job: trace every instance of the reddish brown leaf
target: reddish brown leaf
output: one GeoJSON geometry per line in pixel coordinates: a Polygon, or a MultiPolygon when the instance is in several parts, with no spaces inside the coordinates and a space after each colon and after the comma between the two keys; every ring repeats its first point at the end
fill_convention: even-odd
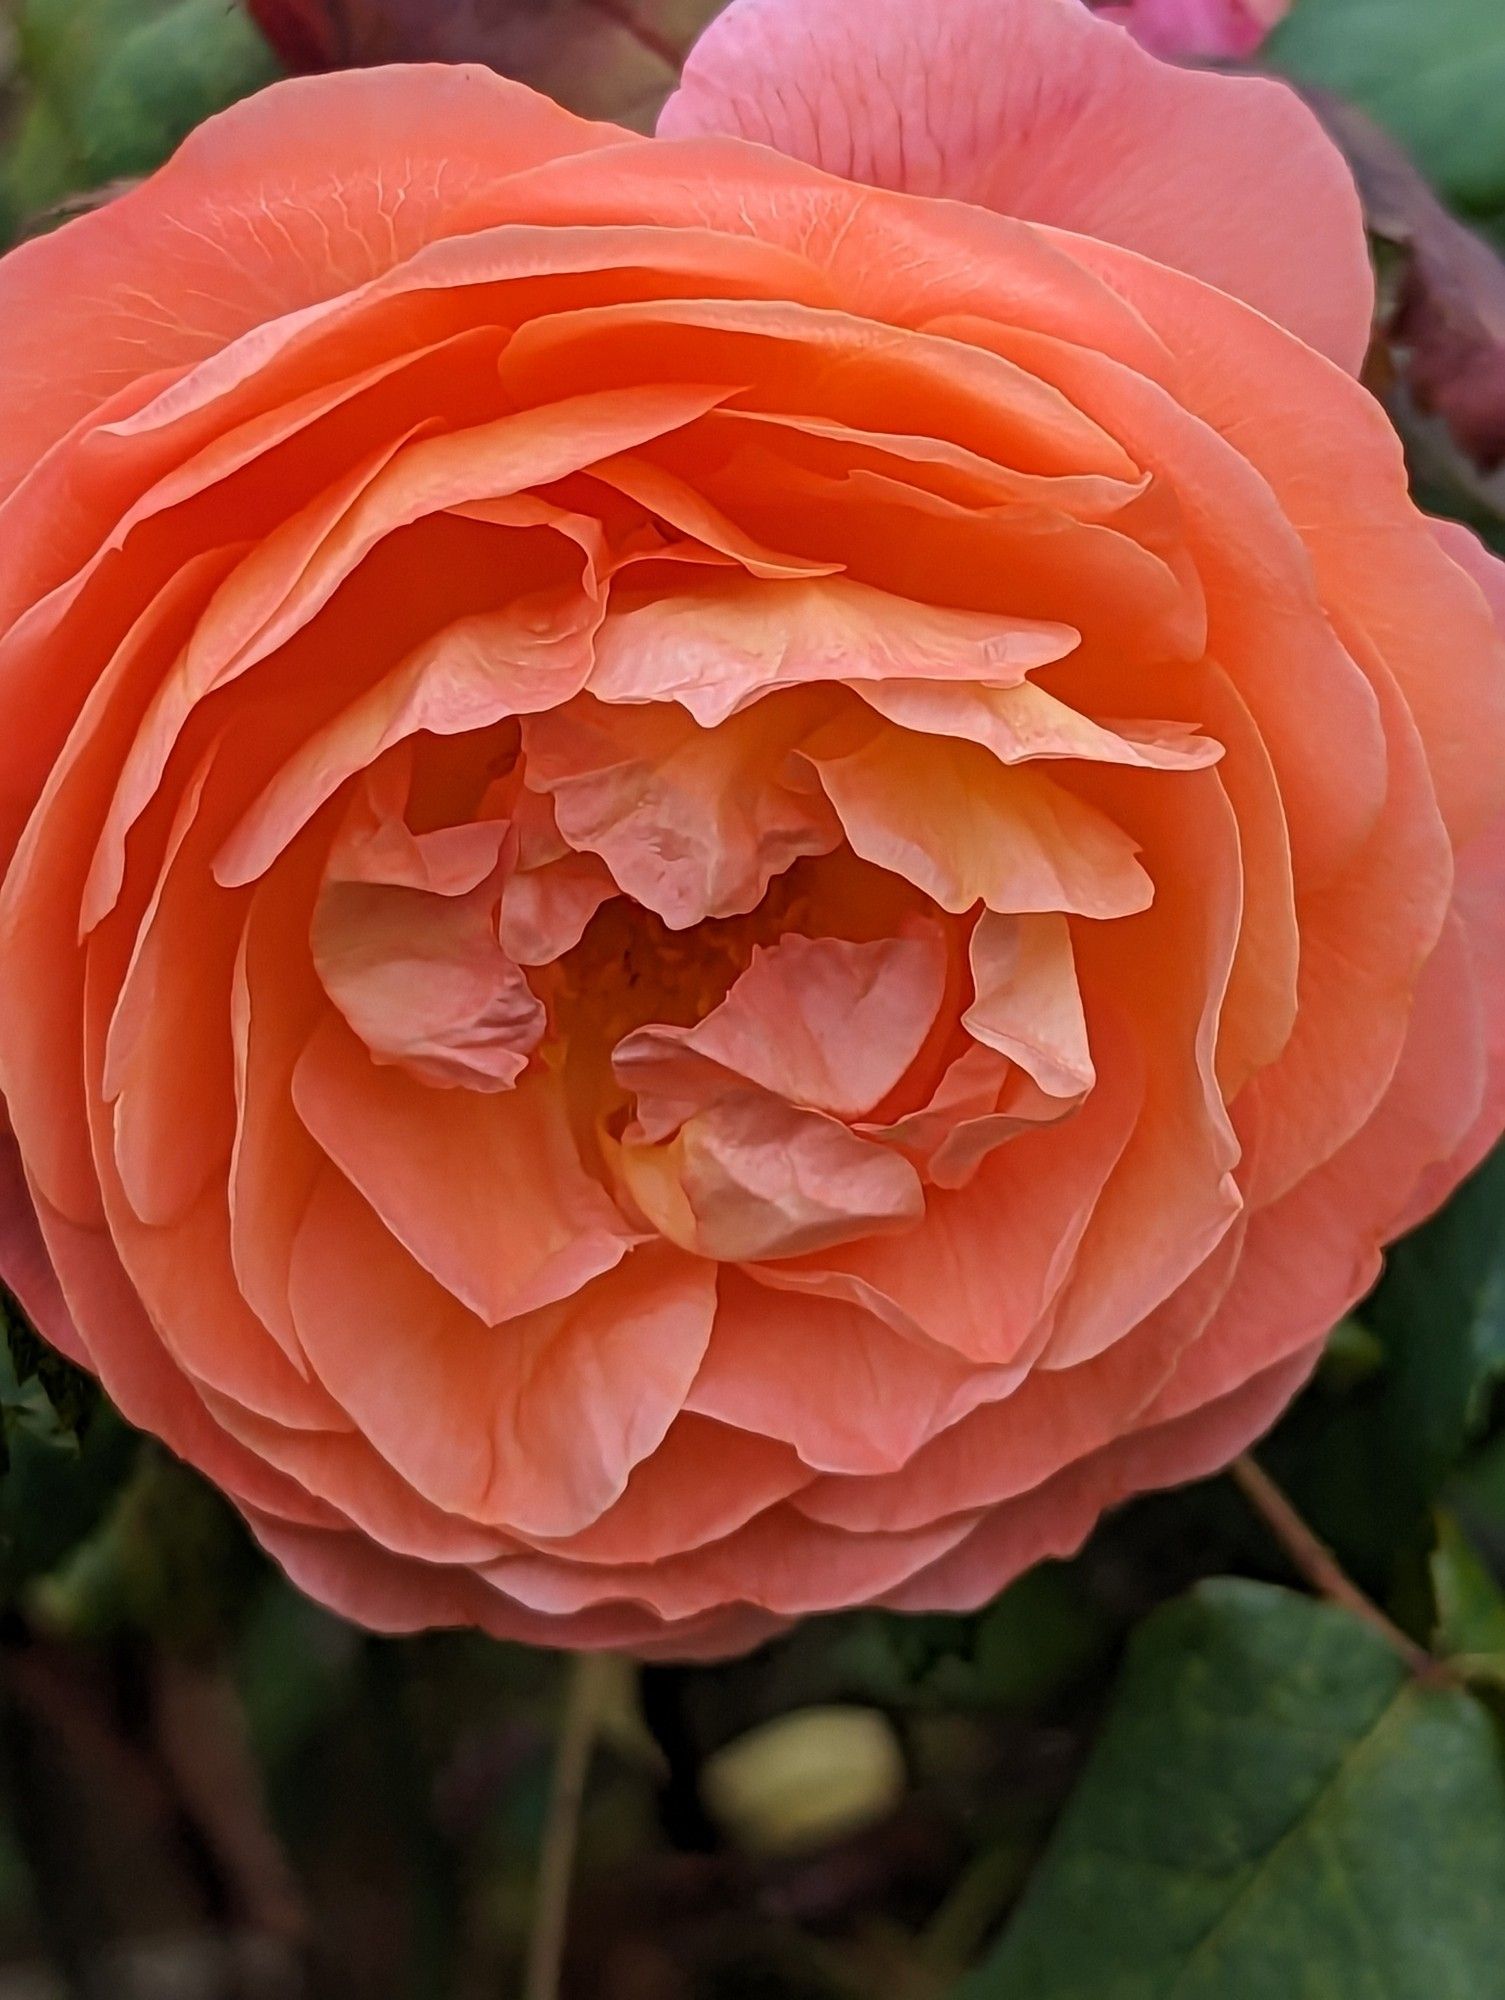
{"type": "Polygon", "coordinates": [[[300,69],[410,61],[478,61],[534,86],[579,113],[647,127],[676,80],[690,45],[724,0],[246,0],[253,14],[285,62],[300,69]]]}
{"type": "Polygon", "coordinates": [[[338,29],[339,0],[247,0],[249,13],[283,62],[293,70],[317,70],[333,66],[340,61],[340,39],[338,29]]]}
{"type": "Polygon", "coordinates": [[[1441,203],[1402,149],[1361,112],[1332,99],[1314,97],[1315,106],[1353,166],[1372,233],[1401,252],[1402,264],[1387,301],[1383,325],[1400,376],[1417,406],[1443,420],[1461,453],[1486,473],[1505,463],[1505,262],[1486,241],[1457,221],[1441,203]]]}

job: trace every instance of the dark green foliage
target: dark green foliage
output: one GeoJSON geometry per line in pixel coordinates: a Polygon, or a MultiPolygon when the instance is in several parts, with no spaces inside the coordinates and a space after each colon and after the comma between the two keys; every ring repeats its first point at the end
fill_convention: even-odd
{"type": "Polygon", "coordinates": [[[1097,1749],[995,1958],[964,1986],[965,2000],[1096,2000],[1480,2000],[1505,1993],[1500,1926],[1505,1903],[1505,1769],[1488,1714],[1459,1687],[1419,1685],[1383,1641],[1344,1611],[1249,1581],[1213,1581],[1153,1616],[1136,1635],[1097,1749]]]}

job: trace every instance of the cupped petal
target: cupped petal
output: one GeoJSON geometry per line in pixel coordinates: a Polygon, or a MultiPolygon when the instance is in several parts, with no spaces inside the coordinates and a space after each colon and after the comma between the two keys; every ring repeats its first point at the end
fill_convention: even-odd
{"type": "Polygon", "coordinates": [[[627,1197],[667,1239],[701,1256],[732,1262],[796,1256],[830,1244],[910,1227],[924,1214],[924,1191],[915,1169],[895,1151],[860,1137],[833,1116],[792,1105],[768,1092],[751,1088],[726,1094],[686,1121],[672,1139],[655,1143],[635,1138],[630,1128],[617,1153],[617,1165],[627,1197]]]}
{"type": "MultiPolygon", "coordinates": [[[[424,1272],[343,1177],[328,1169],[316,1188],[294,1249],[291,1280],[292,1313],[304,1348],[329,1391],[387,1461],[434,1505],[482,1523],[542,1536],[571,1535],[599,1517],[624,1492],[631,1469],[659,1445],[682,1404],[704,1352],[714,1309],[714,1268],[660,1245],[644,1245],[624,1266],[558,1302],[493,1329],[424,1272]]],[[[468,1093],[427,1093],[451,1104],[468,1093]]],[[[515,1099],[480,1099],[488,1110],[515,1099]]]]}
{"type": "Polygon", "coordinates": [[[974,1040],[1004,1055],[1027,1072],[1048,1096],[1076,1099],[1093,1086],[1095,1075],[1067,920],[1056,915],[1001,916],[988,909],[980,918],[971,937],[970,954],[975,997],[962,1022],[974,1040]]]}
{"type": "Polygon", "coordinates": [[[825,1478],[805,1489],[794,1502],[800,1512],[853,1532],[903,1532],[925,1523],[1014,1502],[1134,1429],[1173,1377],[1179,1360],[1204,1332],[1229,1289],[1240,1245],[1231,1239],[1175,1297],[1096,1356],[1072,1369],[1018,1371],[949,1427],[929,1437],[902,1467],[867,1479],[825,1478]]]}
{"type": "Polygon", "coordinates": [[[868,683],[886,679],[968,681],[1003,687],[1015,685],[1031,670],[1061,659],[1074,648],[1078,635],[1069,627],[906,601],[867,583],[841,578],[715,582],[680,594],[665,593],[609,616],[599,634],[589,688],[602,702],[676,701],[706,727],[722,723],[747,703],[777,689],[814,683],[868,683]]]}
{"type": "Polygon", "coordinates": [[[713,727],[674,703],[640,698],[620,707],[589,695],[524,722],[525,783],[550,798],[559,832],[570,846],[599,856],[619,888],[675,930],[754,909],[773,880],[802,856],[825,854],[839,844],[840,829],[821,792],[790,753],[824,720],[832,697],[809,690],[791,699],[768,700],[713,727]]]}
{"type": "Polygon", "coordinates": [[[1074,759],[1164,770],[1200,769],[1221,759],[1221,743],[1178,722],[1100,721],[1082,714],[1051,693],[1027,680],[1010,689],[893,680],[858,687],[857,691],[869,706],[905,730],[976,741],[1006,765],[1033,760],[1074,759]]]}
{"type": "Polygon", "coordinates": [[[1123,283],[1167,341],[1181,366],[1180,395],[1204,423],[1228,440],[1263,479],[1301,539],[1339,636],[1367,671],[1366,644],[1401,690],[1423,742],[1443,816],[1457,845],[1480,832],[1505,805],[1505,633],[1480,586],[1482,564],[1468,560],[1457,536],[1440,538],[1411,498],[1402,445],[1380,404],[1358,384],[1346,380],[1285,332],[1240,304],[1119,250],[1101,244],[1082,246],[1083,259],[1123,283]],[[1234,391],[1225,359],[1235,346],[1263,391],[1252,411],[1245,386],[1234,391]]]}
{"type": "Polygon", "coordinates": [[[904,1337],[865,1306],[812,1295],[770,1290],[745,1273],[724,1272],[711,1340],[686,1406],[742,1430],[787,1442],[810,1471],[866,1477],[898,1471],[922,1445],[997,1389],[1001,1371],[978,1370],[948,1350],[904,1337]]]}
{"type": "Polygon", "coordinates": [[[20,1152],[7,1121],[0,1133],[0,1279],[19,1301],[31,1322],[57,1350],[79,1367],[89,1367],[89,1357],[68,1310],[42,1236],[20,1152]]]}
{"type": "Polygon", "coordinates": [[[865,1116],[887,1097],[911,1066],[931,1032],[947,984],[947,951],[937,927],[931,925],[910,936],[861,942],[788,934],[775,946],[755,948],[750,964],[721,1005],[689,1029],[655,1025],[626,1036],[613,1053],[613,1068],[619,1082],[636,1094],[638,1130],[661,1138],[718,1097],[750,1082],[789,1102],[849,1120],[865,1116]]]}
{"type": "Polygon", "coordinates": [[[1033,1357],[1050,1330],[1052,1312],[1102,1194],[1131,1139],[1145,1106],[1144,1056],[1137,1039],[1110,1006],[1098,1005],[1092,1030],[1099,1082],[1071,1118],[1023,1133],[991,1154],[963,1186],[930,1194],[923,1224],[906,1235],[868,1237],[797,1261],[759,1266],[759,1280],[770,1286],[862,1303],[908,1337],[952,1349],[976,1364],[1014,1364],[1033,1357]]]}
{"type": "Polygon", "coordinates": [[[1272,80],[1207,74],[1162,63],[1075,0],[961,0],[919,10],[908,0],[875,0],[858,13],[843,0],[736,0],[701,37],[658,124],[663,137],[723,132],[759,141],[851,180],[969,202],[1125,245],[1245,299],[1356,374],[1368,344],[1373,292],[1357,193],[1339,152],[1292,90],[1272,80]],[[1306,255],[1290,257],[1291,215],[1300,214],[1306,255]]]}
{"type": "Polygon", "coordinates": [[[531,1073],[502,1094],[432,1088],[395,1067],[378,1065],[338,1018],[330,1014],[305,1048],[292,1075],[292,1098],[305,1127],[425,1271],[486,1325],[496,1326],[568,1297],[622,1260],[634,1234],[599,1185],[584,1171],[570,1133],[558,1079],[545,1072],[531,1073]]]}
{"type": "Polygon", "coordinates": [[[534,1547],[567,1562],[641,1564],[676,1556],[729,1535],[760,1514],[804,1488],[814,1476],[792,1448],[775,1437],[695,1414],[693,1394],[657,1449],[636,1466],[621,1497],[588,1527],[560,1542],[534,1538],[534,1547]]]}
{"type": "Polygon", "coordinates": [[[547,1028],[544,1007],[499,941],[498,922],[503,882],[516,850],[516,837],[506,820],[483,820],[413,834],[401,816],[407,802],[408,773],[389,767],[398,789],[381,799],[374,773],[358,788],[334,844],[312,918],[310,940],[316,969],[326,993],[377,1063],[394,1063],[433,1087],[499,1091],[513,1087],[547,1028]]]}
{"type": "Polygon", "coordinates": [[[1178,1420],[1149,1423],[1071,1467],[1017,1501],[985,1512],[966,1540],[884,1596],[888,1608],[912,1612],[977,1608],[1036,1562],[1075,1554],[1105,1512],[1133,1495],[1204,1478],[1224,1467],[1269,1427],[1309,1375],[1321,1348],[1310,1347],[1295,1358],[1273,1367],[1224,1398],[1178,1420]]]}
{"type": "Polygon", "coordinates": [[[628,1650],[641,1657],[710,1658],[762,1643],[789,1622],[742,1606],[731,1606],[673,1626],[639,1604],[618,1602],[568,1618],[528,1610],[482,1579],[476,1570],[404,1559],[345,1529],[311,1528],[267,1510],[246,1510],[257,1539],[299,1589],[365,1627],[379,1632],[409,1633],[438,1626],[472,1628],[509,1642],[590,1650],[628,1650]]]}
{"type": "Polygon", "coordinates": [[[1136,857],[1136,842],[1107,817],[1063,786],[1031,769],[1001,766],[980,745],[877,729],[854,749],[806,752],[856,854],[912,882],[945,910],[963,912],[979,902],[1000,912],[1064,911],[1097,918],[1122,917],[1149,907],[1155,887],[1136,857]]]}

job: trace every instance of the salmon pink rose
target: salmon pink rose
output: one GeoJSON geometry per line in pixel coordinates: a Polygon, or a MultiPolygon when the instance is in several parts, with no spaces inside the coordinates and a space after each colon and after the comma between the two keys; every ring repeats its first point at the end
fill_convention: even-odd
{"type": "Polygon", "coordinates": [[[0,1075],[13,1129],[3,1269],[41,1325],[123,1408],[224,1488],[298,1583],[374,1628],[466,1623],[515,1638],[686,1656],[726,1652],[829,1606],[966,1607],[1082,1539],[1107,1505],[1218,1468],[1275,1418],[1396,1231],[1439,1200],[1500,1130],[1505,667],[1490,559],[1413,508],[1396,439],[1358,381],[1372,296],[1354,189],[1328,141],[1282,85],[1167,67],[1074,0],[738,0],[703,40],[654,140],[587,123],[484,70],[381,69],[280,85],[199,131],[155,179],[0,266],[4,891],[0,1075]]]}

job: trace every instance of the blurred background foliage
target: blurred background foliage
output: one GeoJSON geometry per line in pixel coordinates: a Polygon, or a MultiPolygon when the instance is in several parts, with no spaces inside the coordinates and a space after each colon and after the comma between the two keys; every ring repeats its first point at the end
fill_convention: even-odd
{"type": "MultiPolygon", "coordinates": [[[[1326,1603],[1233,1477],[1140,1502],[1106,1521],[1077,1560],[1036,1570],[975,1616],[817,1619],[747,1660],[707,1668],[593,1666],[452,1632],[393,1642],[357,1632],[294,1594],[211,1491],[123,1421],[6,1306],[0,1365],[0,2000],[462,2000],[523,1992],[562,1735],[586,1764],[562,1994],[602,2000],[1074,2000],[1505,2000],[1505,1151],[1392,1256],[1376,1293],[1333,1333],[1322,1368],[1258,1458],[1353,1585],[1326,1603]]],[[[40,231],[152,167],[201,118],[291,66],[423,56],[488,60],[590,111],[647,126],[711,0],[409,0],[13,0],[0,26],[0,240],[40,231]]],[[[1310,92],[1361,179],[1383,285],[1370,379],[1401,427],[1421,498],[1505,546],[1505,7],[1497,0],[1299,0],[1260,58],[1310,92]]]]}

